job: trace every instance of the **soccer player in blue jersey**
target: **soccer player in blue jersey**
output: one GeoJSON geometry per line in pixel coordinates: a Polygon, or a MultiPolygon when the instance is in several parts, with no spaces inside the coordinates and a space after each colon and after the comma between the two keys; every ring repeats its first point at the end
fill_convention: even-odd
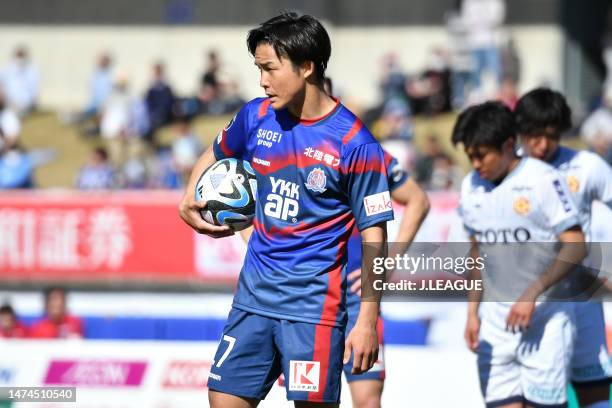
{"type": "MultiPolygon", "coordinates": [[[[396,159],[385,151],[385,162],[387,169],[388,181],[392,199],[405,207],[398,233],[393,246],[389,248],[389,258],[394,258],[396,254],[403,255],[413,240],[429,210],[430,204],[426,194],[414,180],[399,164],[396,159]]],[[[351,393],[354,408],[373,408],[380,407],[383,388],[386,374],[384,359],[383,320],[379,318],[377,327],[380,346],[379,359],[371,370],[357,375],[352,372],[353,361],[348,361],[344,366],[344,371],[351,393]]],[[[362,240],[359,231],[355,228],[349,239],[347,270],[351,271],[348,276],[350,288],[347,297],[348,323],[345,331],[349,332],[355,326],[359,312],[360,302],[362,247],[362,240]]]]}
{"type": "MultiPolygon", "coordinates": [[[[426,193],[388,152],[383,151],[385,160],[391,197],[395,201],[405,206],[397,236],[393,245],[389,252],[389,257],[393,258],[397,254],[404,254],[409,247],[431,207],[426,193]]],[[[359,374],[352,374],[353,359],[345,363],[343,370],[349,385],[354,408],[373,408],[380,407],[383,388],[386,375],[384,357],[383,320],[379,317],[377,324],[377,331],[380,349],[379,354],[379,359],[369,371],[359,374]]],[[[361,235],[358,229],[354,228],[350,236],[348,244],[348,260],[346,266],[347,271],[353,271],[347,275],[350,289],[347,293],[347,309],[348,321],[345,332],[350,332],[356,323],[360,308],[362,245],[361,235]]],[[[241,231],[242,238],[248,243],[253,227],[241,231]]]]}
{"type": "MultiPolygon", "coordinates": [[[[562,94],[546,88],[538,88],[526,94],[518,101],[515,113],[518,131],[520,135],[524,153],[529,156],[545,161],[557,169],[565,179],[568,185],[571,197],[578,209],[581,225],[587,241],[590,241],[591,215],[593,201],[598,200],[612,208],[612,169],[602,158],[591,152],[574,150],[560,145],[561,135],[571,128],[571,110],[562,94]]],[[[612,367],[607,348],[603,307],[601,301],[591,300],[574,303],[574,318],[576,329],[576,337],[571,364],[571,379],[581,406],[588,408],[601,408],[610,406],[610,384],[612,380],[612,367]]],[[[593,281],[587,270],[581,270],[576,277],[588,281],[593,281]]]]}
{"type": "Polygon", "coordinates": [[[216,160],[231,157],[250,161],[257,174],[258,197],[254,227],[229,316],[208,379],[210,407],[255,407],[264,398],[281,372],[285,374],[287,397],[298,407],[337,406],[340,398],[340,381],[343,361],[354,355],[353,373],[366,372],[377,361],[378,347],[376,324],[379,312],[379,299],[362,303],[355,327],[344,339],[344,326],[346,319],[346,245],[353,227],[357,226],[364,241],[377,246],[376,256],[386,256],[386,223],[393,215],[382,149],[358,118],[323,91],[324,74],[331,51],[330,38],[320,22],[310,16],[285,13],[269,20],[249,32],[247,44],[260,72],[260,84],[268,97],[254,99],[245,105],[196,164],[179,208],[181,216],[196,231],[220,238],[232,234],[228,227],[213,226],[202,220],[198,212],[207,204],[195,201],[194,188],[199,175],[216,160]]]}

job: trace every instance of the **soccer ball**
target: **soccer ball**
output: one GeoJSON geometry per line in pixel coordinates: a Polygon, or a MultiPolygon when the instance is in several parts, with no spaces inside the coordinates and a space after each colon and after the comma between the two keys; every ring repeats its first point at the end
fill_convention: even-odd
{"type": "Polygon", "coordinates": [[[197,201],[204,199],[208,202],[205,209],[201,210],[201,217],[210,224],[219,225],[227,225],[235,231],[243,230],[251,225],[255,214],[257,183],[255,173],[249,162],[230,158],[218,161],[203,172],[196,185],[195,197],[197,201]]]}

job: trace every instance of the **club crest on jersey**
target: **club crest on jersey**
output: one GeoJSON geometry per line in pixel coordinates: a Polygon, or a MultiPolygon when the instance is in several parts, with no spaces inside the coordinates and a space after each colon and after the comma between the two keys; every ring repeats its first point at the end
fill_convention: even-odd
{"type": "Polygon", "coordinates": [[[319,392],[320,362],[316,361],[300,361],[290,360],[289,391],[300,391],[319,392]]]}
{"type": "Polygon", "coordinates": [[[569,190],[573,193],[577,193],[580,187],[580,185],[579,181],[575,176],[569,175],[566,180],[569,190]]]}
{"type": "Polygon", "coordinates": [[[306,181],[305,186],[306,188],[315,192],[322,193],[326,191],[326,176],[324,171],[319,168],[314,168],[309,174],[306,181]]]}
{"type": "Polygon", "coordinates": [[[519,197],[514,200],[513,207],[514,211],[518,214],[523,216],[527,214],[530,210],[530,205],[529,200],[525,197],[519,197]]]}

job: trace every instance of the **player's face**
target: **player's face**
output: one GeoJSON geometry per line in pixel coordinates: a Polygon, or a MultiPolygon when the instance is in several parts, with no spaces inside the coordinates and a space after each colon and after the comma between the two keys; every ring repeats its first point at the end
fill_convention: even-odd
{"type": "Polygon", "coordinates": [[[51,320],[57,320],[61,319],[64,315],[66,311],[65,297],[63,293],[55,291],[50,294],[47,303],[47,308],[46,312],[48,316],[51,320]]]}
{"type": "Polygon", "coordinates": [[[547,162],[551,161],[559,146],[559,139],[554,128],[550,127],[546,128],[528,135],[521,135],[521,139],[524,151],[527,155],[547,162]]]}
{"type": "Polygon", "coordinates": [[[1,313],[0,316],[0,329],[6,330],[10,330],[13,326],[14,325],[14,321],[13,316],[9,313],[1,313]]]}
{"type": "Polygon", "coordinates": [[[297,67],[287,58],[283,56],[279,57],[276,53],[273,47],[266,43],[262,43],[257,46],[255,53],[255,65],[260,69],[260,85],[270,99],[272,108],[276,110],[291,106],[304,98],[306,79],[304,75],[304,71],[301,67],[297,67]]]}
{"type": "Polygon", "coordinates": [[[509,160],[503,152],[492,147],[486,146],[479,146],[477,147],[469,147],[465,150],[468,157],[474,170],[477,171],[481,178],[494,182],[503,178],[507,173],[509,166],[509,160]]]}

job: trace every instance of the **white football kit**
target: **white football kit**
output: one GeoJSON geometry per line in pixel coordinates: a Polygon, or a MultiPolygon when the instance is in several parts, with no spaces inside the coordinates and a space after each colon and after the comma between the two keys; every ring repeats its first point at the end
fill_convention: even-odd
{"type": "MultiPolygon", "coordinates": [[[[612,169],[604,160],[594,153],[583,151],[578,151],[564,147],[560,147],[550,164],[564,177],[570,191],[570,195],[578,210],[582,228],[587,242],[591,242],[591,213],[593,201],[598,200],[612,208],[612,169]]],[[[610,381],[612,377],[612,368],[606,342],[605,323],[601,300],[575,302],[574,309],[576,335],[571,365],[571,380],[576,385],[583,385],[595,382],[610,381]]],[[[597,265],[587,259],[584,265],[597,269],[597,265]]]]}
{"type": "Polygon", "coordinates": [[[558,241],[558,235],[570,228],[580,224],[578,213],[570,197],[567,186],[555,169],[542,161],[524,157],[498,186],[483,179],[474,171],[467,175],[462,184],[460,212],[465,228],[479,243],[479,255],[485,257],[485,268],[482,272],[484,293],[479,312],[481,320],[478,351],[478,364],[481,389],[487,405],[492,407],[522,400],[537,406],[558,406],[566,403],[569,368],[573,342],[572,304],[568,302],[538,302],[528,329],[519,334],[506,330],[506,320],[512,305],[523,292],[545,269],[555,257],[554,247],[558,241]]]}

